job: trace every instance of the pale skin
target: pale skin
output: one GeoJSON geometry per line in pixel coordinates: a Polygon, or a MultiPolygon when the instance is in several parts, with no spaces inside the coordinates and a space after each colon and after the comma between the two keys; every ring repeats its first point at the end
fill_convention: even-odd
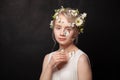
{"type": "MultiPolygon", "coordinates": [[[[48,64],[48,60],[49,54],[46,55],[44,59],[42,70],[42,72],[40,76],[39,80],[51,80],[54,68],[56,67],[60,69],[62,69],[62,65],[64,65],[63,63],[67,64],[67,62],[69,59],[67,51],[70,51],[74,49],[76,51],[79,49],[74,45],[73,41],[74,39],[78,34],[77,35],[76,30],[68,26],[69,24],[68,20],[64,17],[66,16],[60,15],[59,16],[59,17],[62,21],[62,23],[60,23],[56,21],[55,20],[55,25],[53,31],[53,32],[55,36],[56,41],[59,43],[59,49],[64,48],[64,52],[58,51],[59,50],[55,51],[55,54],[53,54],[48,64]],[[64,34],[65,31],[67,31],[67,35],[64,34]]],[[[89,64],[89,59],[87,55],[84,54],[80,56],[78,62],[77,68],[78,72],[77,70],[78,74],[78,80],[92,80],[92,72],[90,62],[89,64]]]]}

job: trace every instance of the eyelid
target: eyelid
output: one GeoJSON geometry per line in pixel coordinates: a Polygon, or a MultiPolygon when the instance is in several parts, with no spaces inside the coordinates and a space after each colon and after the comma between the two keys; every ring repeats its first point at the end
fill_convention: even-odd
{"type": "Polygon", "coordinates": [[[56,27],[62,27],[60,25],[56,25],[56,27]]]}
{"type": "Polygon", "coordinates": [[[65,29],[71,30],[73,29],[69,27],[65,29]]]}
{"type": "Polygon", "coordinates": [[[55,26],[55,28],[58,28],[60,26],[55,26]]]}
{"type": "Polygon", "coordinates": [[[61,26],[56,26],[55,28],[57,29],[61,29],[61,26]]]}

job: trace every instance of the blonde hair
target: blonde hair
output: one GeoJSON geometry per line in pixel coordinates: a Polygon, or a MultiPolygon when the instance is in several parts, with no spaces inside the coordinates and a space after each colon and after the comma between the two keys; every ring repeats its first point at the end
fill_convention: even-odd
{"type": "Polygon", "coordinates": [[[53,19],[50,24],[50,28],[53,28],[54,26],[55,20],[57,20],[59,16],[60,14],[61,16],[61,14],[65,16],[70,24],[71,27],[76,27],[79,33],[82,33],[84,28],[83,25],[85,21],[85,19],[83,18],[85,18],[87,14],[86,13],[80,14],[82,13],[79,13],[78,9],[74,10],[76,9],[68,8],[64,8],[63,5],[60,9],[56,9],[55,12],[55,13],[52,17],[53,19]]]}

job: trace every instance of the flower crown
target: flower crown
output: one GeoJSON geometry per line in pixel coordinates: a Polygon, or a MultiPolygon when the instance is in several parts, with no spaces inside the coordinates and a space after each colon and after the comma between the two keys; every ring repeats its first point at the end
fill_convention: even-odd
{"type": "MultiPolygon", "coordinates": [[[[79,30],[79,33],[83,33],[83,25],[85,21],[85,17],[88,15],[86,13],[82,13],[80,14],[77,8],[75,11],[75,9],[71,9],[68,11],[74,18],[75,16],[75,20],[71,23],[70,24],[71,28],[72,27],[76,26],[79,30]]],[[[62,5],[60,9],[56,9],[55,12],[56,13],[52,16],[53,20],[51,20],[50,24],[50,28],[54,29],[53,28],[54,26],[53,22],[56,18],[57,21],[59,19],[58,16],[61,12],[65,11],[67,8],[64,8],[62,5]]]]}

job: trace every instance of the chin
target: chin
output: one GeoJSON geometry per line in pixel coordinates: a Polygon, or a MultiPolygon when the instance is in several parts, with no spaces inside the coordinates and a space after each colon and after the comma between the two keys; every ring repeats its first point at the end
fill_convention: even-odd
{"type": "Polygon", "coordinates": [[[70,44],[72,43],[64,42],[59,42],[59,44],[65,46],[70,44]]]}
{"type": "Polygon", "coordinates": [[[69,43],[69,41],[67,40],[62,41],[58,40],[57,41],[59,44],[65,46],[63,45],[68,45],[69,43]]]}
{"type": "Polygon", "coordinates": [[[58,43],[64,45],[67,44],[63,42],[60,42],[58,43]]]}
{"type": "Polygon", "coordinates": [[[65,42],[57,42],[61,45],[67,45],[67,43],[65,42]]]}

